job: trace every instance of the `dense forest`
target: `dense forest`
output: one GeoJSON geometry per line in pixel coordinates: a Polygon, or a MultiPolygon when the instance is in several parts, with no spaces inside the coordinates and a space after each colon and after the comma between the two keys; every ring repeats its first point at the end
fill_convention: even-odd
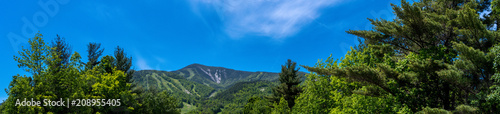
{"type": "Polygon", "coordinates": [[[78,52],[71,53],[71,46],[65,42],[64,38],[58,36],[50,44],[45,42],[42,34],[38,34],[29,40],[29,47],[23,49],[18,55],[14,56],[14,60],[18,62],[18,66],[31,74],[31,76],[19,75],[14,76],[6,91],[9,96],[7,100],[3,102],[1,107],[2,113],[121,113],[125,112],[146,113],[179,113],[180,104],[166,91],[161,91],[153,89],[131,89],[136,87],[131,78],[134,72],[131,68],[132,64],[132,58],[127,56],[123,48],[116,47],[113,55],[108,55],[101,57],[104,50],[100,48],[101,44],[97,43],[91,43],[87,44],[88,60],[86,63],[82,62],[82,58],[78,52]],[[41,101],[47,99],[55,102],[61,98],[76,99],[100,99],[103,101],[87,101],[80,106],[61,107],[57,106],[19,106],[19,100],[28,99],[32,98],[35,101],[41,101]],[[102,106],[95,106],[96,103],[102,106]],[[101,105],[108,104],[105,106],[101,105]]]}
{"type": "Polygon", "coordinates": [[[232,82],[221,86],[213,87],[200,78],[198,82],[189,80],[184,76],[167,72],[161,73],[149,71],[137,72],[131,69],[133,59],[127,56],[123,48],[117,47],[114,54],[101,57],[103,50],[98,42],[87,44],[88,62],[84,63],[78,52],[71,52],[71,46],[58,36],[50,44],[45,42],[42,35],[38,34],[29,40],[29,47],[25,47],[13,59],[19,63],[18,67],[31,74],[27,76],[15,75],[6,91],[9,96],[0,106],[1,113],[253,113],[304,113],[308,114],[327,113],[490,113],[500,113],[500,47],[499,43],[500,33],[497,26],[500,20],[500,0],[424,0],[409,2],[403,0],[400,5],[392,5],[396,18],[391,20],[379,19],[368,19],[374,27],[370,30],[349,30],[345,32],[359,37],[360,44],[353,47],[340,60],[329,57],[311,66],[300,65],[288,59],[281,67],[281,71],[277,77],[271,78],[267,75],[255,75],[255,77],[268,76],[263,79],[277,79],[275,80],[249,80],[245,82],[232,82]],[[59,98],[80,99],[121,99],[121,106],[65,107],[16,106],[16,100],[25,98],[58,100],[59,98]],[[303,78],[299,71],[299,66],[311,71],[303,78]],[[135,77],[136,73],[142,73],[147,77],[135,77]],[[144,82],[144,80],[165,80],[156,82],[144,82]]]}

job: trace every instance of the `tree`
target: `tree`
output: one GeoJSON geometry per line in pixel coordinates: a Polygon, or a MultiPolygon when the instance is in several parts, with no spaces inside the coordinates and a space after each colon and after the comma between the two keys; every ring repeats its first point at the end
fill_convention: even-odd
{"type": "Polygon", "coordinates": [[[59,59],[61,59],[57,61],[60,61],[56,63],[55,67],[61,68],[65,68],[69,67],[67,65],[70,59],[71,53],[71,46],[67,43],[66,42],[64,38],[61,38],[58,34],[57,36],[51,44],[51,52],[56,53],[55,55],[58,55],[54,58],[59,59]]]}
{"type": "Polygon", "coordinates": [[[117,46],[114,52],[114,56],[116,60],[116,64],[117,70],[121,70],[125,72],[128,72],[132,65],[132,57],[128,57],[126,53],[125,53],[123,48],[121,48],[118,46],[117,46]]]}
{"type": "MultiPolygon", "coordinates": [[[[317,63],[313,68],[322,68],[334,71],[340,74],[328,75],[320,73],[312,73],[308,74],[303,86],[304,91],[296,100],[296,104],[293,111],[299,113],[378,113],[384,113],[409,112],[408,109],[396,102],[394,97],[385,92],[381,88],[368,84],[355,81],[350,77],[345,77],[344,70],[358,68],[356,71],[349,71],[351,74],[372,72],[369,68],[375,66],[377,62],[382,62],[388,59],[384,54],[390,54],[383,51],[376,50],[373,48],[378,48],[382,50],[389,50],[387,46],[379,46],[377,47],[361,45],[356,48],[351,48],[344,57],[339,60],[335,60],[331,57],[329,57],[325,60],[317,63]]],[[[359,78],[355,80],[373,80],[377,81],[376,76],[370,77],[365,75],[365,79],[359,78]]]]}
{"type": "Polygon", "coordinates": [[[281,98],[280,99],[279,103],[277,103],[273,104],[273,108],[274,107],[272,110],[271,114],[290,114],[291,112],[291,108],[290,110],[289,105],[287,101],[287,99],[286,101],[283,97],[281,98]]]}
{"type": "Polygon", "coordinates": [[[114,63],[115,59],[109,55],[105,55],[101,60],[98,65],[97,65],[92,69],[84,71],[83,77],[86,83],[85,91],[89,98],[94,99],[120,99],[120,106],[95,107],[91,112],[112,113],[126,113],[133,112],[138,106],[136,99],[137,95],[131,92],[131,85],[126,79],[126,73],[120,70],[118,70],[114,67],[114,63]]]}
{"type": "Polygon", "coordinates": [[[47,54],[48,48],[43,40],[43,35],[39,33],[37,33],[34,38],[30,39],[28,42],[30,46],[29,48],[24,48],[24,45],[22,51],[18,52],[20,56],[14,56],[14,60],[18,62],[18,67],[23,68],[27,72],[31,73],[34,77],[41,75],[43,70],[45,70],[46,65],[45,62],[46,57],[47,59],[47,54]]]}
{"type": "Polygon", "coordinates": [[[292,62],[289,58],[288,61],[284,64],[286,65],[282,65],[281,73],[279,73],[279,77],[280,85],[277,86],[273,88],[273,95],[269,97],[269,98],[272,103],[280,103],[280,99],[283,98],[287,101],[288,105],[288,108],[291,109],[295,104],[295,100],[298,95],[302,92],[302,89],[298,86],[301,82],[301,78],[297,73],[299,69],[296,69],[296,62],[292,62]]]}
{"type": "Polygon", "coordinates": [[[29,39],[29,48],[24,48],[19,53],[20,57],[14,55],[14,60],[18,62],[18,68],[24,68],[25,71],[31,73],[33,76],[22,76],[18,75],[14,76],[6,92],[10,96],[6,101],[6,112],[11,113],[25,113],[46,112],[56,109],[53,107],[43,107],[39,106],[27,107],[23,107],[15,106],[16,99],[32,98],[39,101],[43,99],[49,99],[57,96],[51,91],[55,89],[49,85],[53,85],[53,76],[49,75],[47,67],[47,61],[52,58],[51,54],[49,53],[50,49],[45,43],[43,39],[43,34],[37,33],[34,38],[29,39]]]}
{"type": "Polygon", "coordinates": [[[132,57],[128,57],[126,53],[125,54],[124,49],[117,46],[115,50],[114,55],[116,62],[115,60],[115,65],[117,68],[117,70],[120,70],[126,73],[127,73],[127,79],[129,83],[131,83],[133,82],[132,78],[134,71],[135,70],[131,70],[132,62],[132,57]]]}
{"type": "Polygon", "coordinates": [[[493,108],[487,108],[481,105],[488,104],[485,96],[489,93],[488,88],[494,84],[491,78],[494,73],[493,66],[493,54],[490,50],[498,41],[499,32],[489,29],[493,23],[489,21],[495,13],[485,14],[485,18],[480,18],[479,13],[487,8],[490,1],[436,0],[426,0],[410,3],[403,0],[401,6],[392,5],[397,18],[391,21],[382,19],[368,19],[374,24],[373,30],[350,30],[346,32],[355,35],[363,39],[362,47],[369,47],[356,49],[361,55],[354,60],[349,59],[350,55],[346,55],[347,62],[343,62],[337,67],[311,67],[303,66],[307,69],[320,75],[333,76],[360,83],[366,90],[350,90],[357,94],[378,97],[387,96],[394,97],[400,105],[406,106],[414,112],[422,110],[426,107],[435,108],[443,108],[450,111],[462,104],[470,104],[480,107],[484,112],[489,113],[498,112],[493,108]]]}
{"type": "Polygon", "coordinates": [[[99,49],[101,45],[100,43],[89,43],[87,46],[88,58],[88,62],[86,64],[86,68],[87,70],[95,68],[93,67],[97,65],[100,63],[99,58],[102,54],[104,50],[105,49],[99,49]]]}
{"type": "Polygon", "coordinates": [[[138,113],[155,114],[176,114],[180,113],[179,107],[180,102],[175,99],[171,94],[166,91],[160,91],[153,89],[143,92],[142,97],[141,95],[142,103],[141,101],[142,106],[138,111],[138,113]]]}
{"type": "Polygon", "coordinates": [[[271,108],[267,106],[270,105],[269,102],[264,99],[261,99],[261,97],[251,97],[248,101],[244,108],[243,113],[248,114],[267,114],[271,113],[271,108]]]}
{"type": "Polygon", "coordinates": [[[345,81],[338,83],[331,83],[330,81],[330,77],[326,76],[320,76],[311,73],[306,75],[306,79],[303,87],[304,91],[297,97],[295,106],[292,108],[294,108],[294,112],[303,113],[309,113],[313,114],[324,113],[328,113],[334,108],[338,106],[335,101],[338,101],[332,97],[332,92],[336,92],[338,90],[342,91],[343,89],[345,92],[345,89],[350,88],[346,83],[345,81]],[[342,85],[342,87],[335,86],[332,84],[338,85],[342,85]]]}
{"type": "MultiPolygon", "coordinates": [[[[116,61],[116,60],[113,56],[107,55],[103,57],[102,56],[101,63],[102,64],[100,64],[102,68],[104,71],[104,72],[113,74],[113,70],[116,70],[114,69],[118,70],[118,68],[117,68],[115,63],[116,61]]],[[[126,71],[121,71],[124,72],[126,71]]]]}
{"type": "MultiPolygon", "coordinates": [[[[60,37],[56,38],[52,48],[45,44],[41,34],[37,34],[35,37],[29,40],[30,48],[24,48],[19,53],[20,57],[14,55],[14,59],[20,64],[18,66],[25,69],[25,71],[29,72],[34,76],[23,76],[19,75],[13,76],[13,79],[9,85],[8,89],[5,90],[9,97],[2,105],[2,113],[102,113],[129,113],[139,106],[134,98],[136,98],[136,94],[131,92],[130,88],[131,84],[127,82],[126,73],[120,70],[116,70],[113,56],[105,56],[101,62],[85,64],[81,63],[81,56],[76,51],[73,55],[69,56],[69,44],[65,43],[60,37]],[[17,100],[24,100],[25,97],[28,100],[42,101],[46,99],[54,101],[60,98],[68,98],[73,100],[78,99],[108,99],[112,100],[120,99],[120,106],[92,107],[85,106],[83,107],[70,107],[69,109],[65,107],[43,106],[15,106],[17,100]],[[95,68],[85,68],[85,65],[90,65],[93,64],[95,68]]],[[[97,51],[99,56],[102,51],[97,51]]],[[[89,46],[92,47],[100,47],[98,46],[89,46]]]]}
{"type": "MultiPolygon", "coordinates": [[[[47,65],[45,72],[45,80],[43,83],[47,84],[47,87],[42,87],[47,91],[51,91],[56,97],[63,98],[69,98],[74,91],[77,85],[73,83],[79,74],[77,70],[72,66],[70,66],[71,48],[69,44],[65,42],[64,38],[62,38],[58,35],[53,41],[47,53],[48,53],[47,57],[44,61],[47,65]],[[59,85],[57,86],[48,86],[50,85],[59,85]]],[[[69,113],[64,111],[64,107],[52,107],[51,111],[56,112],[69,113]]],[[[57,100],[57,98],[54,98],[50,100],[57,100]]]]}

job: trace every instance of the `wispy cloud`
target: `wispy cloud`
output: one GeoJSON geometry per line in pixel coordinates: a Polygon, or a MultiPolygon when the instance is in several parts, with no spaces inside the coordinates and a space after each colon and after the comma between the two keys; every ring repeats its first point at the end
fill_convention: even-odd
{"type": "Polygon", "coordinates": [[[142,54],[138,51],[133,51],[135,52],[134,55],[135,55],[134,60],[136,60],[135,63],[135,67],[136,65],[139,69],[140,70],[163,70],[165,69],[161,69],[161,65],[162,66],[168,61],[159,56],[155,55],[148,54],[144,55],[142,54]]]}
{"type": "Polygon", "coordinates": [[[136,55],[137,60],[136,63],[140,70],[150,70],[153,68],[149,66],[146,60],[147,59],[145,59],[140,55],[136,55]]]}
{"type": "Polygon", "coordinates": [[[200,4],[205,5],[209,5],[215,10],[219,17],[223,22],[223,30],[230,36],[234,38],[242,37],[249,34],[253,35],[264,36],[280,39],[295,34],[305,25],[310,23],[320,16],[320,9],[330,6],[341,0],[313,0],[315,1],[307,0],[192,0],[193,7],[197,7],[200,4]]]}
{"type": "Polygon", "coordinates": [[[84,11],[86,12],[88,16],[93,18],[97,20],[113,20],[117,18],[121,18],[124,14],[121,8],[114,5],[107,4],[103,2],[93,2],[91,3],[86,3],[81,5],[82,8],[80,9],[85,9],[84,11]]]}

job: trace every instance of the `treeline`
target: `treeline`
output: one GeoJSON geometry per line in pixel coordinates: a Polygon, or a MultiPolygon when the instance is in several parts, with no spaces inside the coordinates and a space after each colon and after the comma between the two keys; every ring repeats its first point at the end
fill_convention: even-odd
{"type": "Polygon", "coordinates": [[[314,66],[302,66],[311,72],[302,86],[303,91],[292,100],[288,100],[284,96],[279,102],[258,98],[251,98],[244,111],[250,113],[287,113],[389,113],[500,113],[500,52],[498,24],[500,17],[500,0],[423,0],[410,3],[403,0],[400,6],[392,5],[396,18],[392,20],[378,19],[368,19],[372,22],[373,30],[350,30],[346,32],[355,35],[362,39],[357,47],[353,48],[342,58],[336,60],[330,57],[319,62],[314,66]],[[271,107],[265,106],[273,103],[271,107]],[[290,103],[296,104],[291,107],[290,103]]]}
{"type": "Polygon", "coordinates": [[[244,82],[240,82],[233,85],[229,88],[225,90],[219,91],[216,96],[210,98],[202,99],[200,103],[197,104],[198,109],[192,111],[188,113],[219,113],[219,112],[224,113],[243,113],[244,107],[247,103],[248,99],[252,97],[263,97],[267,96],[271,94],[271,87],[276,85],[276,82],[264,81],[260,81],[244,82]]]}
{"type": "MultiPolygon", "coordinates": [[[[99,43],[90,43],[87,45],[88,59],[87,63],[81,62],[82,58],[78,52],[71,52],[71,46],[65,42],[64,38],[57,36],[52,43],[49,44],[44,41],[42,35],[38,33],[35,37],[29,40],[29,47],[26,47],[19,51],[19,55],[14,56],[14,60],[18,62],[18,67],[23,69],[30,74],[29,76],[23,75],[19,75],[14,76],[6,91],[9,96],[7,100],[1,105],[0,112],[9,114],[20,113],[179,113],[179,102],[164,91],[137,89],[131,89],[135,86],[132,82],[131,77],[134,72],[131,68],[132,64],[132,58],[127,56],[123,48],[116,47],[113,55],[108,55],[101,57],[104,50],[99,43]],[[71,106],[67,107],[47,106],[16,106],[16,101],[26,99],[24,98],[36,101],[42,101],[45,99],[56,101],[61,98],[73,100],[80,99],[105,99],[107,103],[111,101],[114,103],[103,106],[71,106]]],[[[92,101],[86,105],[94,105],[99,103],[92,101]]]]}

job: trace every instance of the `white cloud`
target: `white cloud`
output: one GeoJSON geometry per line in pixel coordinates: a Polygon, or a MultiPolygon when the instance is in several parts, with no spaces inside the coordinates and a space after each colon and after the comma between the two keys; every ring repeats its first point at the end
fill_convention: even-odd
{"type": "Polygon", "coordinates": [[[101,2],[93,2],[91,3],[85,3],[81,5],[82,7],[83,8],[79,8],[83,10],[87,13],[87,16],[91,17],[97,20],[104,21],[106,21],[118,19],[124,19],[122,18],[124,14],[122,9],[121,8],[116,6],[117,5],[112,5],[101,2]]]}
{"type": "MultiPolygon", "coordinates": [[[[241,37],[248,34],[271,37],[280,39],[294,34],[300,31],[301,27],[310,23],[320,16],[320,9],[334,4],[341,0],[192,0],[193,7],[198,7],[198,4],[209,5],[218,14],[224,25],[223,30],[230,36],[234,38],[241,37]]],[[[197,10],[200,8],[192,8],[197,10]]]]}
{"type": "Polygon", "coordinates": [[[136,63],[140,70],[151,70],[152,69],[147,63],[146,58],[145,60],[142,56],[138,55],[137,54],[137,58],[136,56],[137,60],[136,63]]]}
{"type": "Polygon", "coordinates": [[[158,56],[154,56],[155,60],[159,62],[160,63],[165,63],[166,62],[165,59],[162,58],[158,56]]]}
{"type": "Polygon", "coordinates": [[[161,56],[151,55],[146,55],[146,58],[144,58],[142,54],[140,52],[136,51],[135,52],[135,57],[134,59],[136,60],[135,63],[139,70],[162,70],[161,67],[164,63],[165,65],[166,60],[160,57],[161,56]]]}

